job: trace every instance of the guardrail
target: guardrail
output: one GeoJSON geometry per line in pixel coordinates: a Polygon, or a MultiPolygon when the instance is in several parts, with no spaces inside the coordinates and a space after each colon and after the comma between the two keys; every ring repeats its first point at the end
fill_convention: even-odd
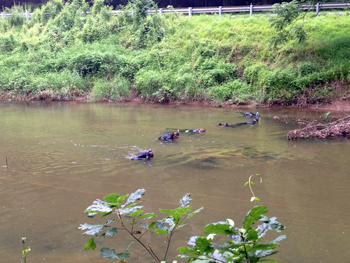
{"type": "MultiPolygon", "coordinates": [[[[192,14],[209,14],[218,13],[220,17],[222,13],[236,13],[249,12],[250,16],[252,16],[254,12],[273,11],[274,6],[270,5],[261,5],[255,6],[251,5],[247,6],[226,7],[222,6],[216,7],[206,7],[192,8],[194,7],[167,9],[161,8],[157,10],[148,10],[148,14],[156,14],[154,13],[165,14],[173,13],[188,14],[191,18],[192,14]]],[[[311,10],[315,10],[317,16],[319,14],[320,10],[325,9],[346,9],[350,8],[350,2],[348,3],[318,3],[315,5],[302,5],[302,9],[306,10],[310,9],[311,10]]],[[[25,16],[27,21],[28,21],[30,17],[33,13],[26,11],[23,15],[25,16]]],[[[8,13],[2,12],[0,16],[4,19],[12,15],[8,13]]],[[[123,12],[124,11],[118,10],[110,11],[115,15],[123,12]]]]}

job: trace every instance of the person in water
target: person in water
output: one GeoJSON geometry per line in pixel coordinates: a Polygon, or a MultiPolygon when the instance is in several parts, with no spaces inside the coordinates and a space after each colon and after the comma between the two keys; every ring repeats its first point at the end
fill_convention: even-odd
{"type": "Polygon", "coordinates": [[[233,127],[239,125],[248,124],[255,125],[259,120],[259,118],[254,118],[254,120],[244,122],[240,123],[237,123],[229,125],[228,123],[223,124],[219,123],[218,126],[227,127],[233,127]]]}
{"type": "Polygon", "coordinates": [[[257,118],[261,117],[260,116],[258,112],[255,113],[257,114],[255,114],[251,112],[247,112],[243,113],[244,112],[237,111],[237,113],[240,113],[244,115],[245,116],[253,117],[257,118]]]}
{"type": "Polygon", "coordinates": [[[218,126],[227,127],[231,126],[227,123],[221,124],[223,123],[219,123],[218,126]]]}
{"type": "Polygon", "coordinates": [[[136,156],[131,158],[131,160],[150,160],[148,159],[153,158],[154,154],[152,150],[151,149],[147,151],[143,151],[141,152],[136,156]]]}
{"type": "Polygon", "coordinates": [[[174,132],[170,133],[167,133],[160,137],[159,136],[159,140],[166,141],[170,141],[175,139],[179,137],[179,132],[174,132]]]}
{"type": "Polygon", "coordinates": [[[206,129],[200,128],[201,129],[195,129],[191,130],[191,129],[180,130],[178,131],[183,132],[190,133],[188,132],[197,133],[202,133],[206,132],[206,129]]]}

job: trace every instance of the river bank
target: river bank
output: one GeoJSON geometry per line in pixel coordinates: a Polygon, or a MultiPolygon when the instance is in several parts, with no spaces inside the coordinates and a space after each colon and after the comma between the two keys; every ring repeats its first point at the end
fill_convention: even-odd
{"type": "Polygon", "coordinates": [[[238,109],[265,108],[301,108],[305,109],[306,108],[324,111],[350,111],[350,98],[334,98],[321,103],[305,104],[276,105],[274,104],[264,103],[257,105],[256,103],[240,105],[235,104],[231,104],[228,102],[224,102],[220,104],[214,102],[212,103],[207,102],[203,101],[181,101],[181,100],[170,102],[165,103],[153,102],[145,102],[142,98],[135,96],[128,100],[120,101],[116,101],[104,99],[98,100],[92,100],[90,95],[82,95],[74,96],[58,100],[57,98],[46,97],[38,99],[32,96],[26,97],[14,97],[10,95],[2,94],[0,96],[0,101],[67,101],[90,102],[94,102],[123,103],[151,104],[174,105],[185,105],[203,107],[226,108],[238,109]]]}
{"type": "Polygon", "coordinates": [[[195,15],[190,18],[179,14],[145,16],[137,19],[126,12],[115,17],[108,13],[108,8],[99,1],[91,8],[83,3],[64,3],[58,0],[35,10],[30,21],[21,20],[18,11],[13,10],[11,18],[0,20],[0,88],[1,98],[15,100],[76,100],[99,101],[141,101],[149,103],[180,103],[227,107],[247,105],[253,107],[287,106],[294,107],[319,107],[337,100],[342,101],[350,98],[349,82],[350,78],[350,15],[331,15],[323,14],[316,17],[310,13],[304,19],[308,40],[303,43],[297,43],[292,40],[276,47],[271,46],[269,40],[275,33],[270,27],[269,18],[264,16],[254,17],[245,16],[233,17],[229,15],[195,15]],[[82,11],[91,13],[91,15],[82,15],[82,11]],[[50,12],[50,18],[45,15],[50,12]]]}

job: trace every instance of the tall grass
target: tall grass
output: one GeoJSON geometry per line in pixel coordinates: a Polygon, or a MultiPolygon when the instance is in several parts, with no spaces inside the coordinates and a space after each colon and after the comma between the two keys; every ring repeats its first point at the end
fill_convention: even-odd
{"type": "Polygon", "coordinates": [[[350,79],[350,15],[321,15],[317,17],[309,16],[305,17],[306,29],[309,35],[307,42],[302,44],[290,42],[275,49],[271,48],[267,39],[274,34],[269,27],[268,17],[261,16],[257,17],[222,15],[195,15],[191,17],[175,14],[132,17],[130,10],[117,16],[109,14],[110,8],[100,4],[104,1],[96,1],[92,9],[83,1],[74,0],[70,3],[59,0],[53,0],[35,11],[29,22],[19,17],[21,7],[16,6],[10,11],[14,14],[11,19],[0,20],[0,91],[15,96],[41,99],[45,97],[57,99],[68,99],[83,93],[91,93],[92,99],[121,100],[130,100],[130,91],[133,87],[139,96],[147,100],[163,102],[179,100],[202,100],[218,103],[295,103],[299,96],[307,94],[310,102],[321,101],[332,96],[329,92],[329,83],[336,81],[347,83],[350,79]]]}

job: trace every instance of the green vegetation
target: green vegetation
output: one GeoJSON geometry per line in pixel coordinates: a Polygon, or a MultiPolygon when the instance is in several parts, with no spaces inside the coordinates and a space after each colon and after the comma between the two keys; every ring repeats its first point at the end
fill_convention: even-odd
{"type": "MultiPolygon", "coordinates": [[[[121,196],[117,194],[110,194],[104,197],[103,201],[98,199],[90,206],[85,211],[89,217],[93,217],[98,214],[103,218],[109,216],[113,216],[102,224],[81,224],[79,229],[86,230],[84,234],[94,236],[85,245],[85,250],[96,249],[95,237],[99,236],[104,237],[108,236],[112,238],[118,231],[130,237],[133,242],[129,243],[130,241],[123,235],[118,241],[122,241],[126,244],[130,243],[122,253],[116,253],[114,249],[106,248],[102,248],[100,255],[106,258],[115,259],[119,262],[125,262],[130,255],[129,248],[136,241],[152,257],[153,262],[162,263],[166,262],[172,238],[175,232],[180,228],[185,226],[186,221],[204,208],[200,208],[192,213],[190,203],[191,199],[189,194],[184,195],[180,202],[181,206],[175,209],[159,209],[160,213],[167,214],[165,218],[145,224],[149,219],[157,217],[156,213],[144,213],[140,200],[145,193],[145,189],[139,189],[130,195],[121,196]],[[152,245],[149,243],[150,238],[146,238],[142,239],[147,232],[163,236],[166,240],[167,245],[164,255],[160,256],[159,245],[152,245]]],[[[267,209],[263,206],[256,206],[246,214],[242,228],[237,228],[232,219],[206,225],[204,233],[206,237],[194,236],[187,242],[191,247],[182,247],[178,248],[179,252],[183,253],[177,257],[186,258],[187,262],[208,263],[233,262],[237,263],[242,262],[260,262],[264,261],[273,262],[278,262],[277,260],[264,258],[277,253],[274,249],[278,246],[278,242],[286,238],[284,235],[278,237],[266,244],[261,244],[261,238],[270,230],[281,231],[286,228],[278,221],[276,217],[269,218],[260,214],[266,213],[267,209]],[[262,220],[263,223],[254,228],[252,226],[262,220]],[[217,243],[222,238],[222,244],[214,243],[214,236],[217,243]]],[[[251,177],[249,177],[249,183],[252,184],[251,177]]],[[[258,200],[252,191],[254,196],[254,200],[258,200]]],[[[157,240],[152,238],[152,241],[157,240]]]]}
{"type": "Polygon", "coordinates": [[[26,237],[22,237],[21,240],[23,247],[22,254],[23,262],[21,263],[26,263],[27,255],[31,249],[29,246],[26,250],[25,245],[26,237]]]}
{"type": "Polygon", "coordinates": [[[316,103],[336,97],[347,98],[349,92],[348,83],[350,79],[350,15],[322,15],[315,17],[313,13],[307,14],[303,21],[296,21],[294,27],[304,23],[302,28],[307,34],[307,41],[302,43],[287,37],[283,45],[277,43],[274,49],[269,40],[276,34],[270,26],[269,17],[259,16],[241,16],[195,15],[190,18],[179,14],[163,15],[145,15],[145,9],[157,8],[152,2],[145,0],[134,0],[127,5],[124,13],[116,16],[108,12],[112,9],[105,6],[102,0],[96,0],[91,9],[83,0],[74,0],[70,3],[59,0],[54,0],[35,10],[28,23],[20,13],[22,7],[16,6],[11,9],[13,16],[7,19],[0,19],[0,91],[3,97],[14,99],[73,99],[80,96],[86,96],[90,99],[123,101],[131,99],[132,93],[147,101],[166,102],[178,100],[187,101],[203,101],[215,103],[259,104],[274,103],[285,105],[295,103],[316,103]]]}

